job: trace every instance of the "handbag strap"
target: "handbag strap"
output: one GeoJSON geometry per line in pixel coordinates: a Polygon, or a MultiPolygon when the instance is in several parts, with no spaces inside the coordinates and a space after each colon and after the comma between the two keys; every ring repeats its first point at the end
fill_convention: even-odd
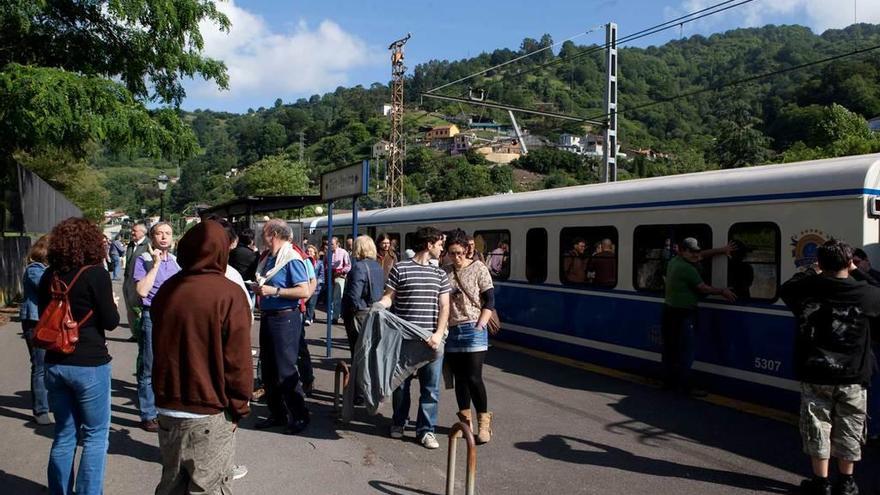
{"type": "Polygon", "coordinates": [[[462,283],[458,275],[457,269],[453,266],[452,268],[455,279],[459,287],[459,291],[464,294],[467,299],[475,306],[482,310],[482,305],[476,302],[469,293],[465,291],[462,283]]]}

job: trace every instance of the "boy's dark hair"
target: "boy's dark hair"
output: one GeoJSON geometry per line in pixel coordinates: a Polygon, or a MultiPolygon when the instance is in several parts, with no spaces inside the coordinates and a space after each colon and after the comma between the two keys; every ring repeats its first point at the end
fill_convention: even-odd
{"type": "Polygon", "coordinates": [[[818,248],[817,253],[817,258],[820,268],[824,271],[830,271],[834,272],[846,269],[850,266],[853,258],[853,248],[848,244],[839,240],[831,239],[818,248]]]}
{"type": "Polygon", "coordinates": [[[443,238],[443,233],[439,230],[433,227],[421,227],[414,233],[414,242],[412,248],[416,253],[427,250],[428,244],[436,242],[443,238]]]}
{"type": "Polygon", "coordinates": [[[230,244],[239,238],[237,234],[233,224],[225,218],[218,215],[210,215],[204,220],[208,220],[217,222],[225,231],[229,240],[230,244]]]}
{"type": "Polygon", "coordinates": [[[868,255],[867,254],[863,249],[859,248],[855,248],[853,251],[853,256],[859,258],[863,260],[867,260],[868,259],[868,255]]]}
{"type": "Polygon", "coordinates": [[[254,230],[250,228],[243,228],[238,231],[238,235],[239,243],[240,244],[246,247],[250,245],[254,240],[255,236],[254,230]]]}

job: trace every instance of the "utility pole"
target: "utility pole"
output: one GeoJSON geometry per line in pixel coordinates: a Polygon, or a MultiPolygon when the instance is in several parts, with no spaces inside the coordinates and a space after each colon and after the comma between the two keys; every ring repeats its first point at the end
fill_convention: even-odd
{"type": "Polygon", "coordinates": [[[403,47],[412,35],[408,33],[405,37],[394,42],[388,47],[391,52],[392,80],[391,127],[389,158],[386,179],[386,204],[389,208],[403,205],[403,163],[405,155],[405,138],[403,134],[403,119],[404,111],[403,92],[404,76],[406,68],[403,63],[404,58],[403,47]]]}
{"type": "Polygon", "coordinates": [[[617,178],[617,166],[616,162],[617,148],[617,108],[618,96],[617,77],[618,73],[617,54],[617,23],[607,23],[606,28],[606,44],[607,48],[606,59],[606,81],[605,112],[607,116],[607,121],[604,130],[603,156],[604,160],[603,182],[615,182],[617,178]]]}

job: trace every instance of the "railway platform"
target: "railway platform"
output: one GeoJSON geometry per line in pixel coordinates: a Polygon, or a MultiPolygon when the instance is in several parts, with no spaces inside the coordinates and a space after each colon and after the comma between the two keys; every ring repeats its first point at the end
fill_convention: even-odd
{"type": "MultiPolygon", "coordinates": [[[[581,494],[660,494],[665,493],[722,494],[789,493],[809,471],[808,460],[801,452],[796,425],[790,423],[791,415],[759,416],[711,396],[708,401],[674,396],[627,376],[608,376],[599,370],[531,353],[500,343],[490,349],[484,372],[496,433],[491,443],[477,447],[476,494],[576,493],[581,494]]],[[[334,372],[337,360],[349,356],[342,327],[334,328],[333,357],[324,359],[323,325],[306,328],[316,372],[315,394],[309,401],[314,421],[302,435],[292,436],[252,428],[257,416],[267,412],[262,404],[254,404],[252,415],[243,420],[236,435],[236,462],[248,466],[249,474],[232,485],[237,494],[385,494],[412,495],[443,494],[446,486],[447,434],[455,419],[455,402],[452,390],[441,391],[438,437],[442,448],[430,452],[418,444],[410,428],[402,441],[389,438],[390,404],[383,405],[378,416],[368,416],[359,408],[351,424],[338,424],[333,408],[334,372]]],[[[31,419],[28,399],[29,365],[18,322],[0,326],[0,493],[22,495],[47,493],[45,471],[53,427],[37,426],[31,419]]],[[[113,370],[112,420],[104,490],[106,494],[152,494],[161,472],[157,437],[138,428],[134,367],[137,347],[125,326],[108,334],[113,370]]],[[[863,493],[880,493],[880,448],[868,447],[856,473],[863,493]]],[[[459,441],[456,493],[464,493],[465,447],[459,441]]],[[[256,347],[258,322],[254,324],[253,341],[256,347]]]]}

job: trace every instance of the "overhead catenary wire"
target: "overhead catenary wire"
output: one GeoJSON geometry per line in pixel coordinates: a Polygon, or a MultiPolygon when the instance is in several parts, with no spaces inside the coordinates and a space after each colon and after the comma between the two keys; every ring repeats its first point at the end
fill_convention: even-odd
{"type": "Polygon", "coordinates": [[[573,39],[590,34],[600,28],[606,25],[595,26],[584,32],[574,35],[559,42],[543,47],[510,60],[477,72],[429,90],[425,93],[432,93],[453,85],[460,83],[478,76],[524,59],[553,48],[573,39]]]}
{"type": "MultiPolygon", "coordinates": [[[[687,23],[693,22],[755,1],[756,0],[727,0],[696,11],[692,12],[666,22],[646,28],[618,39],[616,45],[621,45],[667,30],[682,26],[687,23]]],[[[574,61],[588,55],[606,50],[610,44],[605,44],[587,48],[576,54],[568,57],[555,59],[536,66],[521,69],[515,74],[520,75],[536,71],[556,64],[574,61]]]]}
{"type": "MultiPolygon", "coordinates": [[[[795,71],[845,58],[854,56],[880,49],[880,45],[875,45],[870,47],[864,48],[797,65],[760,74],[743,78],[725,83],[716,84],[700,89],[682,93],[655,101],[631,107],[626,107],[614,113],[618,115],[643,109],[708,92],[716,91],[730,87],[750,83],[759,80],[795,71]]],[[[607,113],[588,118],[591,120],[601,120],[606,119],[612,115],[607,113]]]]}

